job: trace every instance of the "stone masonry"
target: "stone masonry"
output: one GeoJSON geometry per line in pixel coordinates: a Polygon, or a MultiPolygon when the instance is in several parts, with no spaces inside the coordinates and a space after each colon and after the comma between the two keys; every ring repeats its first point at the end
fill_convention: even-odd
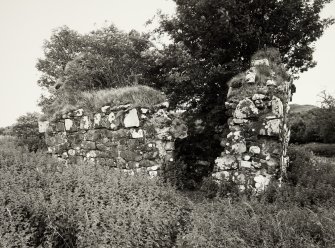
{"type": "Polygon", "coordinates": [[[289,108],[288,103],[291,97],[290,83],[284,80],[279,80],[275,72],[271,70],[269,61],[266,59],[252,61],[252,67],[247,72],[243,74],[242,83],[231,83],[226,104],[230,118],[228,121],[228,128],[225,136],[222,140],[221,145],[224,149],[220,157],[216,158],[214,170],[212,176],[218,180],[226,180],[235,182],[241,191],[248,189],[258,192],[263,190],[269,184],[271,179],[279,180],[279,184],[285,175],[288,163],[287,150],[290,133],[287,123],[287,119],[289,108]],[[270,71],[269,75],[260,83],[257,78],[260,77],[260,66],[263,70],[270,71]]]}
{"type": "Polygon", "coordinates": [[[63,115],[52,121],[39,122],[40,132],[45,133],[46,141],[48,148],[48,152],[59,158],[63,159],[70,163],[75,163],[82,160],[102,164],[121,169],[127,172],[133,173],[136,171],[145,171],[151,176],[160,175],[165,164],[173,162],[174,158],[174,143],[177,138],[184,138],[187,134],[187,129],[185,124],[180,119],[177,114],[167,111],[168,103],[166,102],[150,108],[133,107],[129,105],[118,106],[113,108],[110,106],[103,106],[100,111],[93,114],[87,114],[82,108],[63,115]]]}

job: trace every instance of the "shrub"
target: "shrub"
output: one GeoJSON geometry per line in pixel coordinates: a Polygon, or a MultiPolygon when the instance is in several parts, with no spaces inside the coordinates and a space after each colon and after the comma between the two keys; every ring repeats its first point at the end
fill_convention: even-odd
{"type": "Polygon", "coordinates": [[[16,123],[13,125],[12,130],[12,135],[13,135],[18,138],[17,139],[17,144],[20,146],[27,146],[28,150],[32,152],[33,151],[35,152],[40,149],[42,150],[46,148],[45,140],[44,139],[44,135],[39,133],[38,126],[38,122],[39,114],[37,113],[28,113],[18,118],[16,123]]]}
{"type": "Polygon", "coordinates": [[[301,147],[291,146],[289,150],[290,161],[291,160],[287,175],[287,180],[281,188],[273,187],[275,186],[269,187],[263,196],[263,200],[267,202],[274,203],[282,206],[293,205],[301,207],[317,208],[321,206],[330,206],[334,204],[335,200],[335,167],[327,161],[325,162],[318,159],[309,151],[301,147]]]}

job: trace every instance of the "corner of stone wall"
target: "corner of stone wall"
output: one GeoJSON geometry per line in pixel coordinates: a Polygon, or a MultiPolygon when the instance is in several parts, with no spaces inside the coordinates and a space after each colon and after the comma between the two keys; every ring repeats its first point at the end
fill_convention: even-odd
{"type": "Polygon", "coordinates": [[[185,124],[178,114],[168,110],[169,104],[165,102],[151,108],[137,107],[133,107],[130,105],[124,105],[115,107],[107,106],[102,107],[101,110],[93,114],[86,113],[82,108],[59,116],[56,120],[40,122],[39,127],[40,132],[45,133],[46,142],[48,147],[48,152],[59,158],[71,163],[76,163],[80,161],[89,161],[121,169],[132,174],[135,172],[146,172],[151,176],[155,176],[161,174],[162,168],[166,163],[172,163],[174,159],[174,143],[177,138],[183,138],[187,136],[187,128],[185,124]]]}
{"type": "Polygon", "coordinates": [[[256,79],[259,74],[257,66],[262,66],[269,67],[269,61],[265,59],[252,61],[252,66],[243,76],[242,80],[231,84],[228,95],[226,105],[227,113],[231,116],[228,121],[229,129],[226,136],[222,140],[221,144],[223,148],[221,156],[216,159],[214,170],[212,176],[217,180],[227,180],[235,182],[241,191],[248,189],[259,192],[264,190],[271,180],[275,180],[280,184],[285,176],[288,163],[287,151],[290,134],[288,126],[288,120],[289,102],[291,98],[290,85],[292,83],[286,81],[280,82],[275,72],[272,71],[270,76],[266,78],[265,83],[258,83],[256,79]]]}

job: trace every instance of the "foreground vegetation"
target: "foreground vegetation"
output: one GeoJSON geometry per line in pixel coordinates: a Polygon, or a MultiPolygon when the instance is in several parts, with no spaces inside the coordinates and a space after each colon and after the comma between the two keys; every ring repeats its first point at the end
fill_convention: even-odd
{"type": "Polygon", "coordinates": [[[106,167],[83,164],[72,166],[65,166],[60,162],[40,153],[30,153],[24,148],[18,148],[12,138],[1,138],[0,150],[0,247],[222,247],[332,247],[335,241],[335,167],[316,158],[297,148],[291,148],[291,156],[294,163],[288,174],[288,181],[281,189],[273,185],[263,195],[256,197],[238,194],[234,187],[225,185],[218,186],[209,180],[205,180],[201,190],[196,192],[181,192],[158,179],[150,179],[142,175],[129,176],[106,167]]]}

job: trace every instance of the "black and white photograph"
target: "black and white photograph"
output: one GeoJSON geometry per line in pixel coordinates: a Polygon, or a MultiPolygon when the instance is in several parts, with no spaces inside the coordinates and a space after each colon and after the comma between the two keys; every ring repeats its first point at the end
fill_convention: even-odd
{"type": "Polygon", "coordinates": [[[0,248],[335,248],[335,0],[47,0],[0,0],[0,248]]]}

